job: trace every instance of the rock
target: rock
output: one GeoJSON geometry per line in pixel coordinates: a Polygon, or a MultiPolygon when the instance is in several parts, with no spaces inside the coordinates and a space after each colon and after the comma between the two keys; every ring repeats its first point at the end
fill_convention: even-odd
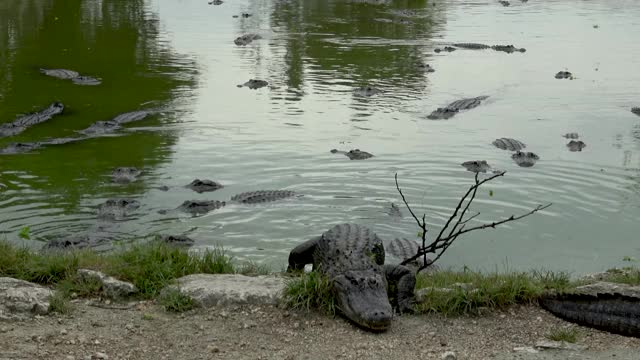
{"type": "Polygon", "coordinates": [[[49,297],[55,293],[52,290],[36,284],[21,280],[5,277],[0,277],[0,320],[23,320],[35,315],[43,315],[48,313],[49,309],[49,297]]]}
{"type": "Polygon", "coordinates": [[[102,290],[105,296],[112,299],[115,299],[129,296],[138,292],[138,289],[132,284],[127,282],[121,281],[100,272],[86,269],[79,269],[77,273],[79,278],[85,281],[99,281],[102,285],[102,290]]]}
{"type": "Polygon", "coordinates": [[[192,298],[195,304],[204,307],[233,304],[277,304],[280,299],[280,295],[285,285],[285,279],[280,277],[272,276],[257,276],[253,277],[236,274],[193,274],[177,279],[178,285],[169,287],[162,291],[166,291],[170,288],[177,289],[183,294],[192,298]]]}
{"type": "Polygon", "coordinates": [[[544,340],[538,341],[535,345],[535,349],[544,350],[550,349],[557,350],[569,350],[576,351],[585,350],[587,347],[583,345],[579,345],[570,343],[563,341],[559,341],[544,340]]]}
{"type": "Polygon", "coordinates": [[[91,356],[91,359],[96,359],[105,360],[109,359],[108,355],[105,353],[99,352],[97,352],[91,356]]]}
{"type": "Polygon", "coordinates": [[[444,360],[456,360],[457,358],[455,352],[451,351],[447,351],[441,355],[441,359],[444,360]]]}

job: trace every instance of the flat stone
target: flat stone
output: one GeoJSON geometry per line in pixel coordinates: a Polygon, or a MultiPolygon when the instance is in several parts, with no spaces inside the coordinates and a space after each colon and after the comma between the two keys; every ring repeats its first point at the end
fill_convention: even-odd
{"type": "Polygon", "coordinates": [[[0,320],[23,320],[31,317],[35,315],[43,315],[48,313],[49,309],[49,297],[53,295],[54,291],[39,285],[25,281],[6,277],[0,277],[0,320]]]}
{"type": "Polygon", "coordinates": [[[105,296],[109,298],[115,299],[129,296],[138,292],[138,290],[133,284],[119,280],[100,272],[87,269],[78,269],[77,275],[80,279],[92,281],[99,281],[102,285],[102,290],[105,296]]]}
{"type": "Polygon", "coordinates": [[[177,279],[178,285],[168,287],[171,288],[176,288],[183,294],[191,297],[196,304],[203,307],[210,307],[219,305],[238,304],[277,304],[280,298],[281,293],[285,286],[285,278],[270,275],[252,276],[248,276],[236,274],[193,274],[177,279]]]}

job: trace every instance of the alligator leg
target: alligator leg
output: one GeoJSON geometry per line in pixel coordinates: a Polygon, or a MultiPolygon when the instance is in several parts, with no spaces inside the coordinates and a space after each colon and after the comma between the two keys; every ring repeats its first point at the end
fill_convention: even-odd
{"type": "Polygon", "coordinates": [[[414,272],[407,267],[402,265],[389,265],[384,265],[385,274],[389,287],[389,298],[393,300],[394,307],[398,308],[400,313],[413,313],[413,309],[414,291],[416,280],[414,272]]]}
{"type": "Polygon", "coordinates": [[[299,245],[292,249],[289,255],[288,261],[289,265],[287,271],[298,270],[302,270],[306,264],[310,264],[313,263],[313,254],[316,248],[316,246],[320,238],[320,236],[311,239],[299,245]]]}

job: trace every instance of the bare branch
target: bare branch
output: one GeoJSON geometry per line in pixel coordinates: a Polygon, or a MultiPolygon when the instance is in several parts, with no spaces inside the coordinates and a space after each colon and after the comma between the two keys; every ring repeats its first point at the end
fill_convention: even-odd
{"type": "Polygon", "coordinates": [[[420,221],[415,214],[409,205],[406,199],[399,186],[398,181],[398,175],[399,174],[395,173],[395,181],[396,187],[401,196],[404,203],[410,213],[415,220],[422,229],[422,225],[420,221]]]}
{"type": "Polygon", "coordinates": [[[466,224],[467,222],[480,215],[480,212],[477,212],[477,213],[465,220],[460,222],[460,224],[466,224]]]}

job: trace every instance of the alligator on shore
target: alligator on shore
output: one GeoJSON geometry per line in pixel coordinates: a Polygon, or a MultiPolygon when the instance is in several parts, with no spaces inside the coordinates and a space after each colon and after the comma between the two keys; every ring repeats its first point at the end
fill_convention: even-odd
{"type": "Polygon", "coordinates": [[[385,252],[383,241],[376,234],[366,227],[356,224],[339,224],[324,232],[321,236],[315,237],[295,247],[290,253],[288,260],[288,271],[301,270],[308,264],[313,264],[313,270],[320,272],[329,278],[339,312],[348,319],[364,329],[372,331],[386,331],[390,326],[394,307],[401,312],[413,312],[414,289],[416,280],[414,272],[406,266],[385,264],[385,252]]]}
{"type": "Polygon", "coordinates": [[[19,117],[13,122],[0,125],[0,138],[5,137],[13,136],[21,133],[30,127],[44,122],[49,120],[54,116],[62,113],[64,109],[64,105],[59,102],[55,102],[50,105],[46,109],[19,117]]]}
{"type": "Polygon", "coordinates": [[[41,68],[40,71],[42,74],[64,80],[71,80],[75,84],[80,85],[93,86],[100,85],[101,81],[100,79],[88,76],[82,76],[77,72],[72,70],[62,69],[49,69],[41,68]]]}
{"type": "Polygon", "coordinates": [[[578,287],[574,292],[566,293],[546,292],[539,300],[541,307],[562,319],[582,325],[595,328],[613,333],[629,336],[640,337],[640,288],[636,286],[603,282],[578,287]]]}
{"type": "Polygon", "coordinates": [[[370,158],[374,156],[370,153],[357,149],[353,149],[347,152],[338,150],[337,149],[333,149],[329,152],[336,154],[336,153],[343,154],[348,157],[349,157],[350,160],[362,160],[370,158]]]}
{"type": "Polygon", "coordinates": [[[476,107],[481,104],[481,102],[490,96],[480,96],[472,98],[468,98],[455,101],[443,108],[439,108],[434,111],[426,118],[434,120],[448,119],[452,117],[456,114],[461,110],[468,110],[476,107]]]}

